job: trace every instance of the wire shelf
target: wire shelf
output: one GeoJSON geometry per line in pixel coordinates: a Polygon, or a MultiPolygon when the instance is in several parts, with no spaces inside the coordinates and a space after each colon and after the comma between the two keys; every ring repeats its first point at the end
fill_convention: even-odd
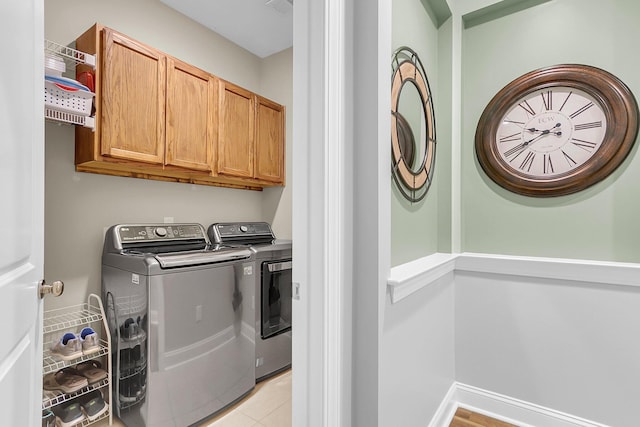
{"type": "MultiPolygon", "coordinates": [[[[103,389],[102,394],[106,404],[111,405],[112,401],[111,374],[112,359],[110,347],[110,332],[107,324],[101,299],[97,294],[90,294],[86,303],[76,305],[44,312],[43,321],[43,376],[56,372],[66,367],[72,366],[85,361],[101,358],[106,358],[105,370],[107,371],[107,377],[99,382],[87,386],[73,393],[66,394],[59,392],[43,391],[42,409],[49,409],[97,389],[103,389]],[[106,339],[100,339],[98,351],[69,360],[61,360],[50,351],[51,344],[59,340],[62,332],[75,332],[79,326],[91,324],[101,322],[106,339]]],[[[105,413],[93,420],[86,419],[73,426],[88,426],[103,420],[108,420],[108,425],[113,424],[111,407],[107,406],[105,413]]]]}
{"type": "Polygon", "coordinates": [[[92,323],[102,321],[102,313],[99,307],[86,303],[77,305],[48,311],[44,313],[43,330],[44,334],[46,334],[58,331],[72,329],[78,326],[92,323]]]}
{"type": "MultiPolygon", "coordinates": [[[[43,402],[42,409],[48,409],[54,406],[76,398],[101,388],[110,384],[108,377],[107,378],[98,382],[94,384],[91,384],[75,392],[71,393],[63,393],[61,392],[53,397],[43,397],[43,402]]],[[[51,394],[55,394],[55,392],[47,391],[47,393],[51,394]]]]}
{"type": "Polygon", "coordinates": [[[96,423],[102,420],[109,418],[110,414],[110,410],[108,408],[107,411],[103,414],[97,418],[92,421],[91,422],[88,418],[84,420],[80,423],[75,425],[74,427],[80,426],[85,427],[96,423]]]}
{"type": "Polygon", "coordinates": [[[95,56],[77,50],[45,39],[45,52],[53,53],[64,58],[65,62],[69,62],[73,65],[84,64],[91,66],[95,69],[96,61],[95,56]]]}
{"type": "Polygon", "coordinates": [[[79,363],[101,357],[107,355],[109,352],[108,343],[102,339],[100,342],[101,345],[99,351],[91,354],[82,356],[71,360],[66,361],[58,359],[47,347],[44,351],[43,358],[43,375],[53,372],[55,372],[66,367],[75,365],[79,363]]]}

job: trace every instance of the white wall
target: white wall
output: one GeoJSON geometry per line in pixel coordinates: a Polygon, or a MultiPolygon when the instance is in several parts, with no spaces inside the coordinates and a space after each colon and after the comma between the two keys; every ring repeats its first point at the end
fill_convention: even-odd
{"type": "MultiPolygon", "coordinates": [[[[582,267],[570,267],[576,280],[547,279],[530,275],[526,277],[489,273],[457,271],[455,278],[455,312],[456,381],[615,427],[633,427],[638,425],[636,409],[640,396],[640,339],[640,288],[636,286],[614,285],[588,282],[582,267]]],[[[616,277],[615,267],[610,276],[616,277]]]]}
{"type": "MultiPolygon", "coordinates": [[[[47,123],[45,129],[46,162],[45,167],[45,276],[51,280],[63,280],[66,284],[64,296],[56,299],[47,299],[45,309],[82,303],[88,293],[100,293],[102,243],[106,226],[125,222],[162,222],[165,217],[173,217],[175,222],[198,222],[206,226],[217,221],[272,221],[278,237],[291,238],[291,174],[286,187],[261,192],[109,176],[74,172],[74,132],[73,127],[47,123]]],[[[111,1],[47,0],[45,4],[45,38],[67,45],[96,22],[109,26],[138,40],[246,88],[271,98],[287,107],[287,130],[291,124],[292,105],[291,51],[286,51],[263,60],[155,0],[115,0],[111,1]]],[[[286,169],[291,167],[289,157],[286,169]]]]}
{"type": "Polygon", "coordinates": [[[381,352],[380,382],[381,426],[407,426],[428,425],[428,421],[433,417],[455,378],[454,327],[454,294],[453,273],[449,273],[423,288],[409,297],[393,305],[388,297],[385,312],[385,324],[383,328],[384,345],[381,352]]]}

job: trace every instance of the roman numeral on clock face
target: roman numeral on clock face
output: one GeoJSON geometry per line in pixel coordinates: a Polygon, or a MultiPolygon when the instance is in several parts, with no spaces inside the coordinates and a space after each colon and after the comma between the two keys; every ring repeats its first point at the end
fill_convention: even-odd
{"type": "Polygon", "coordinates": [[[570,118],[574,118],[586,111],[594,105],[593,101],[588,103],[579,109],[574,112],[574,113],[570,115],[570,118]]]}
{"type": "Polygon", "coordinates": [[[545,174],[554,173],[553,162],[552,164],[551,155],[549,154],[544,154],[543,161],[543,173],[545,174]]]}
{"type": "Polygon", "coordinates": [[[514,134],[502,137],[499,141],[502,142],[518,141],[521,139],[520,136],[521,133],[519,132],[514,133],[514,134]]]}
{"type": "Polygon", "coordinates": [[[563,154],[565,159],[568,163],[570,167],[572,167],[576,165],[577,163],[574,159],[569,156],[565,151],[561,150],[563,154]]]}
{"type": "Polygon", "coordinates": [[[518,104],[521,108],[525,110],[527,114],[531,116],[535,116],[536,114],[534,110],[529,103],[525,100],[524,101],[519,104],[518,104]]]}
{"type": "Polygon", "coordinates": [[[542,92],[541,95],[544,107],[545,110],[548,111],[553,109],[552,102],[552,97],[553,93],[550,89],[546,91],[542,92]]]}
{"type": "Polygon", "coordinates": [[[584,130],[589,129],[602,127],[602,121],[596,121],[594,122],[578,124],[574,125],[574,130],[578,131],[579,130],[584,130]]]}
{"type": "Polygon", "coordinates": [[[520,144],[504,152],[505,159],[506,158],[513,156],[513,158],[509,161],[513,161],[527,148],[522,146],[522,144],[520,144]]]}
{"type": "Polygon", "coordinates": [[[520,165],[519,168],[528,172],[530,171],[532,165],[536,155],[534,152],[530,151],[527,154],[527,155],[520,165]]]}
{"type": "Polygon", "coordinates": [[[582,140],[575,138],[573,138],[570,142],[579,148],[589,152],[593,151],[597,144],[593,142],[582,140]]]}

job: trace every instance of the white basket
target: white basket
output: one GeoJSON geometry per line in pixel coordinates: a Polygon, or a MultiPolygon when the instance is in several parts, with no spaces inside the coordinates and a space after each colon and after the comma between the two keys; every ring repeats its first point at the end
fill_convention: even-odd
{"type": "Polygon", "coordinates": [[[45,74],[54,76],[61,77],[64,72],[66,72],[66,65],[62,57],[55,55],[46,54],[45,57],[45,74]]]}
{"type": "Polygon", "coordinates": [[[45,106],[55,110],[74,113],[83,116],[88,116],[91,114],[92,102],[94,94],[88,91],[80,90],[71,91],[63,89],[53,82],[45,80],[45,89],[44,93],[45,97],[45,106]]]}

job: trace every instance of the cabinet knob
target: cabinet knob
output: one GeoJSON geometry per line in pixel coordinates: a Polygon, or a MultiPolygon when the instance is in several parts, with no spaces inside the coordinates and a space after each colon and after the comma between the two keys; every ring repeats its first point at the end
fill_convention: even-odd
{"type": "Polygon", "coordinates": [[[64,283],[61,281],[55,281],[51,284],[46,284],[44,279],[39,282],[38,289],[41,300],[46,294],[51,294],[56,297],[60,296],[64,290],[64,283]]]}

